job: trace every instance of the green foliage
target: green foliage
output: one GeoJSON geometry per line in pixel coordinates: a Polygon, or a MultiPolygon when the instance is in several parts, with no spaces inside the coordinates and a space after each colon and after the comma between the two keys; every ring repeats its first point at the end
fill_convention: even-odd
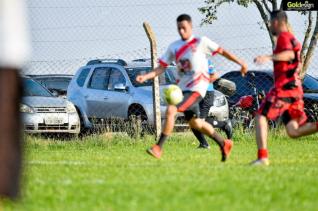
{"type": "Polygon", "coordinates": [[[214,20],[217,20],[217,9],[221,6],[226,3],[230,4],[232,3],[236,3],[241,6],[246,7],[250,6],[248,5],[254,2],[251,0],[206,0],[203,2],[207,5],[206,6],[200,7],[199,10],[205,17],[202,20],[201,24],[212,24],[214,20]]]}

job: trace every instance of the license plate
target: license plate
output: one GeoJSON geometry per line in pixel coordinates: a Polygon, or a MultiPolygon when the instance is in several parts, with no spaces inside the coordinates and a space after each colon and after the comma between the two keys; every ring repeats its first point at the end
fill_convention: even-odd
{"type": "Polygon", "coordinates": [[[45,124],[50,125],[56,125],[63,124],[63,119],[56,117],[47,117],[45,120],[45,124]]]}

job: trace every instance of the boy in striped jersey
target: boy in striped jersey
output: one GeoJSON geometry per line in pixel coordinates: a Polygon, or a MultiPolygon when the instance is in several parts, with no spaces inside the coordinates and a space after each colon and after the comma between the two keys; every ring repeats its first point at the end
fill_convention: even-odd
{"type": "Polygon", "coordinates": [[[182,14],[177,19],[178,31],[181,39],[174,42],[170,45],[164,55],[159,60],[159,66],[152,71],[146,74],[137,76],[136,81],[142,83],[163,73],[170,63],[176,62],[178,71],[177,76],[178,86],[183,90],[184,98],[182,102],[176,106],[170,105],[168,107],[166,113],[167,118],[161,135],[157,144],[156,144],[146,151],[156,158],[161,158],[163,145],[170,134],[171,134],[174,127],[176,112],[183,112],[187,121],[192,129],[195,129],[212,138],[220,147],[222,155],[222,161],[226,161],[230,153],[233,144],[231,140],[225,139],[218,134],[210,124],[199,118],[200,116],[200,110],[199,103],[205,96],[210,80],[208,72],[208,64],[207,55],[216,54],[220,54],[232,61],[240,65],[242,74],[247,73],[247,65],[236,57],[223,49],[217,44],[206,37],[197,37],[192,35],[192,21],[190,16],[186,14],[182,14]]]}

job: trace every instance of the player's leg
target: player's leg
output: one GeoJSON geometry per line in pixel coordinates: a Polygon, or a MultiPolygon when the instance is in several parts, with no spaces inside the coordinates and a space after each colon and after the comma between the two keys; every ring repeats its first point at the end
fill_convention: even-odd
{"type": "Polygon", "coordinates": [[[281,115],[281,111],[282,112],[288,108],[283,102],[278,101],[275,95],[276,94],[269,92],[266,97],[262,103],[259,110],[257,111],[256,120],[256,140],[258,151],[257,156],[257,160],[254,161],[250,164],[255,165],[269,165],[268,154],[267,142],[268,134],[268,123],[267,119],[271,119],[274,120],[281,115]]]}
{"type": "Polygon", "coordinates": [[[289,137],[292,138],[297,138],[303,136],[310,135],[317,132],[318,128],[318,124],[316,123],[305,123],[304,125],[300,126],[297,120],[291,120],[286,126],[286,130],[289,137]]]}
{"type": "Polygon", "coordinates": [[[210,147],[206,139],[205,138],[204,134],[203,134],[199,131],[195,129],[191,128],[192,131],[195,136],[199,142],[199,144],[198,148],[203,149],[210,149],[210,147]]]}
{"type": "MultiPolygon", "coordinates": [[[[210,100],[209,92],[207,92],[205,97],[201,100],[199,104],[200,110],[200,117],[201,119],[205,119],[208,115],[209,110],[211,106],[209,106],[209,105],[213,104],[209,102],[210,100]]],[[[191,128],[192,131],[195,136],[198,140],[200,144],[198,148],[207,148],[209,149],[210,147],[204,135],[199,131],[195,129],[191,128]]]]}
{"type": "Polygon", "coordinates": [[[210,117],[209,117],[205,119],[206,121],[207,122],[213,126],[214,128],[218,128],[225,132],[226,135],[228,139],[232,139],[233,135],[233,128],[231,120],[221,121],[216,120],[210,117]]]}
{"type": "Polygon", "coordinates": [[[268,122],[266,116],[258,114],[257,116],[256,114],[256,140],[258,151],[258,159],[251,164],[263,164],[267,165],[269,164],[268,159],[268,150],[267,146],[268,130],[268,122]]]}
{"type": "Polygon", "coordinates": [[[157,158],[160,158],[162,154],[162,149],[164,144],[167,139],[171,134],[173,130],[175,122],[175,117],[177,113],[177,107],[172,105],[170,105],[167,107],[166,114],[166,121],[165,121],[163,129],[158,141],[157,144],[156,144],[147,150],[148,153],[157,158]]]}
{"type": "Polygon", "coordinates": [[[19,182],[21,163],[21,141],[20,114],[19,110],[20,104],[21,88],[20,79],[17,70],[13,69],[4,68],[0,68],[0,139],[0,197],[7,197],[14,199],[18,196],[19,188],[19,182]]]}
{"type": "Polygon", "coordinates": [[[190,127],[195,129],[199,131],[213,139],[219,146],[221,150],[222,154],[222,161],[226,161],[231,151],[232,146],[233,144],[231,140],[224,139],[222,136],[217,133],[213,127],[213,126],[201,119],[193,117],[189,122],[190,127]]]}
{"type": "Polygon", "coordinates": [[[175,117],[177,113],[177,107],[173,105],[169,105],[167,108],[166,113],[166,121],[165,121],[161,136],[157,144],[162,148],[164,143],[166,139],[166,137],[170,136],[173,130],[175,122],[175,117]]]}
{"type": "MultiPolygon", "coordinates": [[[[208,116],[210,109],[213,105],[215,94],[215,92],[213,91],[208,91],[203,101],[202,102],[202,108],[204,116],[205,121],[211,124],[214,128],[218,128],[222,130],[226,133],[228,139],[232,139],[233,134],[233,130],[231,121],[230,120],[224,121],[219,121],[214,118],[208,116]]],[[[200,106],[201,108],[201,105],[200,106]]]]}

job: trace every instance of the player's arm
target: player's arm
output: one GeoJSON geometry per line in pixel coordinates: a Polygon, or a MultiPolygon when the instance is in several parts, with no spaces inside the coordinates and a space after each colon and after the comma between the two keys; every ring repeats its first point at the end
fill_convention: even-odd
{"type": "Polygon", "coordinates": [[[242,60],[237,57],[233,54],[227,51],[222,48],[216,43],[205,37],[203,37],[203,41],[204,41],[209,51],[212,52],[212,56],[213,55],[217,53],[221,55],[229,60],[234,62],[241,66],[241,72],[243,76],[247,73],[248,69],[247,64],[242,60]]]}
{"type": "Polygon", "coordinates": [[[247,73],[248,69],[248,67],[246,63],[242,60],[238,58],[238,57],[226,50],[222,48],[219,48],[217,52],[221,55],[229,60],[234,62],[241,66],[241,72],[243,76],[247,73]]]}
{"type": "Polygon", "coordinates": [[[277,54],[269,55],[265,55],[259,56],[254,59],[254,62],[258,64],[262,64],[271,61],[291,61],[295,59],[295,52],[292,50],[285,50],[287,51],[283,51],[277,54]]]}
{"type": "Polygon", "coordinates": [[[160,65],[158,67],[151,71],[143,75],[139,75],[136,77],[136,81],[139,83],[143,83],[148,80],[155,78],[155,77],[160,75],[164,72],[166,68],[160,65]]]}
{"type": "Polygon", "coordinates": [[[148,80],[152,79],[164,73],[166,69],[173,60],[173,56],[174,57],[171,49],[171,45],[170,45],[167,50],[164,54],[159,60],[159,66],[155,68],[155,69],[143,75],[139,75],[136,77],[136,81],[139,83],[143,83],[148,80]]]}

